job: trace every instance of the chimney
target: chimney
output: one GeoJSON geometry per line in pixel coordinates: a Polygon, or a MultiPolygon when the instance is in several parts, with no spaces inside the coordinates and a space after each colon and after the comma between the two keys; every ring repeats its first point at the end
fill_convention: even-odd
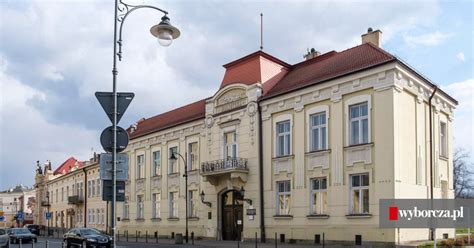
{"type": "Polygon", "coordinates": [[[371,28],[369,26],[367,33],[362,35],[362,44],[369,43],[369,42],[378,47],[381,47],[381,40],[382,32],[379,30],[375,30],[375,31],[371,28]]]}
{"type": "Polygon", "coordinates": [[[318,51],[317,51],[313,48],[310,49],[312,50],[308,50],[307,54],[304,55],[305,60],[309,60],[318,56],[322,54],[318,51]]]}

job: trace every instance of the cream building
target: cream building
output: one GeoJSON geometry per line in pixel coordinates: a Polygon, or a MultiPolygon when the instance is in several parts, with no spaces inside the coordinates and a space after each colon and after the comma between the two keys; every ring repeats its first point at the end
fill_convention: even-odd
{"type": "Polygon", "coordinates": [[[20,184],[12,188],[10,188],[4,191],[0,192],[0,212],[3,212],[3,216],[5,217],[5,222],[4,220],[2,224],[0,221],[0,227],[22,226],[33,222],[33,216],[35,212],[35,189],[26,187],[20,184]],[[19,212],[22,212],[24,217],[23,220],[15,220],[16,217],[19,212]]]}
{"type": "MultiPolygon", "coordinates": [[[[126,186],[126,202],[119,205],[119,230],[158,232],[169,237],[174,233],[185,233],[185,216],[188,215],[189,231],[200,237],[223,240],[252,239],[256,235],[272,239],[277,232],[278,239],[315,241],[322,238],[324,232],[326,241],[353,244],[358,240],[367,243],[384,245],[429,238],[429,229],[382,229],[378,227],[379,215],[379,199],[394,198],[430,198],[430,157],[433,157],[433,198],[453,198],[452,132],[453,114],[457,102],[416,71],[380,47],[381,32],[370,30],[362,38],[362,44],[341,52],[333,51],[323,54],[311,50],[302,63],[290,65],[262,51],[256,52],[225,65],[226,72],[220,87],[213,96],[191,104],[138,122],[130,127],[130,144],[126,150],[130,157],[129,180],[126,186]],[[429,98],[433,92],[432,131],[434,154],[430,156],[429,98]],[[181,154],[187,161],[186,165],[181,157],[177,161],[169,159],[172,153],[181,154]],[[188,192],[185,191],[185,169],[188,173],[188,192]],[[188,212],[184,213],[186,193],[188,197],[188,212]]],[[[454,236],[454,229],[437,229],[437,236],[454,236]]]]}
{"type": "Polygon", "coordinates": [[[69,229],[75,227],[90,227],[105,231],[107,227],[107,205],[105,201],[102,201],[100,173],[99,166],[99,156],[96,155],[89,161],[81,162],[71,157],[53,171],[50,162],[46,162],[43,169],[39,164],[37,165],[36,182],[38,205],[38,213],[35,217],[35,223],[47,228],[69,229]],[[46,220],[46,212],[52,213],[52,219],[46,220]]]}

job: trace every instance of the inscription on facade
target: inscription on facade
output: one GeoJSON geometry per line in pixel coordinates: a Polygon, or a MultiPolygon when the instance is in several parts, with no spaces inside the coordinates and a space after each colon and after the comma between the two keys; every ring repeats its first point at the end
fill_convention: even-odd
{"type": "Polygon", "coordinates": [[[227,92],[217,99],[215,109],[215,113],[220,113],[237,108],[243,106],[247,104],[247,98],[245,90],[239,89],[235,89],[227,92]]]}

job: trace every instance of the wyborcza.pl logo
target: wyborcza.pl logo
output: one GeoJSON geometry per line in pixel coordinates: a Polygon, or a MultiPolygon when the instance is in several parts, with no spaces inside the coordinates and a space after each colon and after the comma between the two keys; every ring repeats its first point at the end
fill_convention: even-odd
{"type": "Polygon", "coordinates": [[[474,223],[474,199],[436,199],[432,200],[428,199],[380,199],[380,214],[379,223],[382,228],[398,227],[403,228],[429,228],[472,227],[474,223]]]}

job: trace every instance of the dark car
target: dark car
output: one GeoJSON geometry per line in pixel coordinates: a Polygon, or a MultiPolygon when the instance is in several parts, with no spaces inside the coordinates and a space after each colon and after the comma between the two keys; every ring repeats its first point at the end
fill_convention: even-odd
{"type": "Polygon", "coordinates": [[[110,236],[103,234],[99,231],[95,229],[89,228],[75,228],[64,234],[63,244],[68,248],[72,246],[76,246],[89,247],[111,247],[112,242],[112,238],[110,236]]]}
{"type": "Polygon", "coordinates": [[[33,224],[26,224],[24,227],[26,228],[32,233],[38,236],[40,235],[40,229],[39,225],[33,224]]]}
{"type": "Polygon", "coordinates": [[[37,237],[36,235],[31,233],[27,228],[12,228],[8,230],[8,234],[10,239],[10,242],[14,244],[17,243],[37,242],[37,237]]]}

